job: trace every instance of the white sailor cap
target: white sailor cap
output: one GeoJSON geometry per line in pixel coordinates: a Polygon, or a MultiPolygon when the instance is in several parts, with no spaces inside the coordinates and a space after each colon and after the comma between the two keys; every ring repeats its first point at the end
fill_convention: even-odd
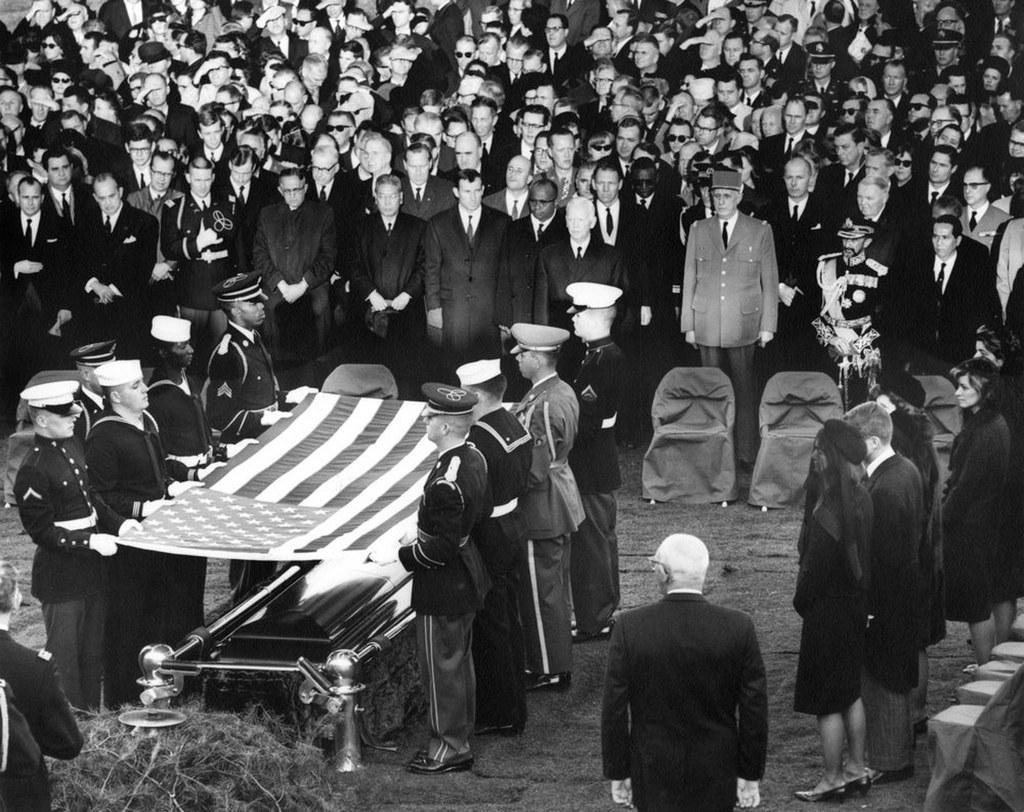
{"type": "Polygon", "coordinates": [[[157,340],[173,344],[190,341],[191,323],[187,320],[165,315],[157,315],[152,318],[151,329],[151,336],[157,340]]]}
{"type": "Polygon", "coordinates": [[[473,386],[493,380],[502,374],[499,359],[484,359],[460,365],[456,371],[461,387],[473,386]]]}
{"type": "Polygon", "coordinates": [[[130,383],[143,377],[141,365],[137,359],[121,360],[112,361],[102,365],[96,369],[96,375],[99,385],[106,387],[114,387],[130,383]]]}
{"type": "Polygon", "coordinates": [[[256,25],[261,28],[265,27],[269,22],[279,18],[285,16],[286,11],[282,5],[276,5],[268,8],[257,18],[256,25]]]}
{"type": "Polygon", "coordinates": [[[572,299],[572,305],[567,312],[574,313],[589,309],[600,309],[613,307],[623,292],[620,288],[603,284],[587,282],[578,282],[567,285],[566,291],[572,299]]]}
{"type": "Polygon", "coordinates": [[[79,382],[72,380],[66,380],[43,383],[28,387],[21,392],[21,397],[29,406],[64,415],[81,413],[82,409],[75,402],[75,397],[79,388],[79,382]]]}

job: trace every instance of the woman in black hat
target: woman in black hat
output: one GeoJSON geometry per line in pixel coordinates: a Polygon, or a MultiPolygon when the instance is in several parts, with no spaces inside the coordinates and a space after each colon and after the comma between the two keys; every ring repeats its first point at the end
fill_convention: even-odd
{"type": "Polygon", "coordinates": [[[869,565],[869,543],[873,514],[871,497],[860,482],[861,464],[868,452],[859,431],[839,420],[828,420],[816,436],[808,481],[804,517],[799,540],[800,567],[793,604],[803,620],[794,702],[795,711],[816,715],[824,758],[824,774],[812,789],[794,793],[799,800],[811,802],[841,799],[848,789],[866,792],[869,786],[864,756],[866,731],[860,684],[867,613],[866,602],[869,565]],[[844,741],[847,747],[847,764],[842,761],[844,741]]]}
{"type": "Polygon", "coordinates": [[[1000,526],[1001,506],[1009,463],[1010,433],[1006,422],[996,409],[995,397],[998,369],[985,358],[972,358],[951,369],[950,376],[956,387],[956,398],[963,414],[963,427],[952,446],[949,478],[946,484],[942,505],[943,545],[946,585],[946,620],[968,622],[977,664],[988,662],[994,644],[993,597],[993,575],[999,566],[996,554],[1000,526]]]}

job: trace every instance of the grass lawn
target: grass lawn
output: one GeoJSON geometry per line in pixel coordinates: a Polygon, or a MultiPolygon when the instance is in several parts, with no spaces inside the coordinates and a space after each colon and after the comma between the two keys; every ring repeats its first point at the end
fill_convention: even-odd
{"type": "MultiPolygon", "coordinates": [[[[740,501],[727,507],[643,503],[639,497],[641,451],[624,453],[625,481],[632,484],[619,493],[623,610],[638,606],[658,598],[646,558],[670,532],[687,531],[702,537],[712,553],[707,594],[710,600],[749,612],[755,619],[767,671],[770,708],[770,752],[762,792],[762,810],[804,809],[792,796],[793,791],[814,785],[821,765],[814,718],[793,714],[792,702],[800,628],[799,618],[791,607],[797,564],[795,544],[799,525],[798,511],[761,512],[740,501]]],[[[529,700],[530,720],[525,734],[515,740],[486,738],[475,741],[476,765],[472,772],[431,779],[406,773],[403,765],[424,740],[424,720],[412,720],[399,738],[399,753],[365,751],[366,769],[358,773],[330,776],[330,809],[426,812],[430,810],[550,810],[554,812],[585,812],[614,808],[601,775],[599,715],[607,642],[597,642],[576,646],[572,688],[567,693],[533,694],[529,700]]],[[[951,624],[947,639],[931,651],[930,712],[946,708],[970,656],[965,627],[951,624]]],[[[921,808],[929,776],[926,740],[921,738],[916,755],[916,774],[913,780],[872,790],[866,798],[848,801],[846,807],[877,810],[912,810],[921,808]]],[[[0,511],[0,554],[18,564],[27,588],[33,547],[22,531],[15,510],[0,511]]],[[[38,604],[34,600],[15,618],[13,634],[27,645],[42,645],[44,637],[38,604]]],[[[226,565],[213,561],[208,582],[207,609],[220,605],[226,593],[226,565]]]]}

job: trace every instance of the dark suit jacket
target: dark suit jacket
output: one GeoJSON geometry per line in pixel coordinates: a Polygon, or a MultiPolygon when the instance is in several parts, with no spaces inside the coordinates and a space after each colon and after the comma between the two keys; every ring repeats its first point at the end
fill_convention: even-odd
{"type": "Polygon", "coordinates": [[[424,187],[422,201],[417,204],[412,188],[407,178],[402,179],[403,202],[402,211],[410,214],[422,220],[427,221],[440,212],[446,211],[455,206],[457,202],[452,190],[452,184],[445,179],[431,176],[424,187]]]}
{"type": "Polygon", "coordinates": [[[510,326],[516,322],[539,323],[546,305],[540,313],[536,311],[537,301],[535,294],[538,258],[541,251],[548,246],[568,239],[563,210],[557,210],[554,216],[544,229],[538,242],[532,218],[526,217],[516,220],[509,226],[507,247],[499,280],[496,307],[496,317],[499,324],[510,326]]]}
{"type": "MultiPolygon", "coordinates": [[[[96,207],[91,188],[83,184],[73,183],[71,191],[71,212],[67,212],[70,217],[60,218],[63,225],[70,230],[81,223],[86,212],[96,207]]],[[[42,206],[44,212],[49,212],[60,217],[49,187],[44,187],[42,206]]]]}
{"type": "MultiPolygon", "coordinates": [[[[582,76],[586,69],[587,63],[587,53],[581,44],[568,46],[565,52],[556,62],[552,75],[557,89],[564,88],[582,76]]],[[[550,49],[546,48],[543,50],[546,65],[550,71],[550,49]]]]}
{"type": "Polygon", "coordinates": [[[404,291],[415,301],[409,307],[419,306],[424,291],[423,268],[423,236],[427,226],[423,220],[399,211],[390,237],[386,233],[382,218],[376,213],[365,218],[356,229],[358,247],[351,272],[352,293],[358,301],[364,301],[374,289],[389,301],[404,291]]]}
{"type": "Polygon", "coordinates": [[[167,136],[174,139],[177,143],[190,151],[200,143],[198,133],[198,121],[196,112],[193,108],[179,103],[169,102],[166,119],[165,130],[167,136]]]}
{"type": "Polygon", "coordinates": [[[673,289],[681,290],[685,252],[680,236],[679,225],[683,202],[678,196],[656,190],[647,209],[638,204],[634,207],[637,226],[637,239],[646,273],[640,282],[639,298],[641,305],[651,306],[656,322],[660,325],[663,319],[667,319],[673,331],[679,332],[674,310],[680,301],[679,293],[673,295],[673,289]]]}
{"type": "MultiPolygon", "coordinates": [[[[123,39],[132,26],[123,0],[108,0],[100,8],[98,14],[99,21],[104,23],[107,30],[119,41],[123,39]]],[[[143,0],[143,24],[147,23],[153,5],[147,0],[143,0]]]]}
{"type": "Polygon", "coordinates": [[[456,60],[454,55],[456,42],[464,33],[464,23],[461,10],[455,2],[451,2],[436,13],[427,30],[427,36],[431,38],[445,55],[452,66],[456,65],[456,60]]]}
{"type": "Polygon", "coordinates": [[[253,267],[261,273],[264,290],[275,291],[280,280],[292,285],[305,279],[310,289],[327,283],[336,265],[337,250],[333,216],[327,205],[307,198],[299,209],[292,212],[284,202],[265,207],[260,214],[253,254],[253,267]]]}
{"type": "Polygon", "coordinates": [[[641,810],[685,810],[692,812],[731,809],[736,799],[736,777],[760,781],[766,760],[768,723],[765,672],[753,622],[747,614],[708,603],[701,595],[675,592],[654,604],[622,614],[612,631],[602,710],[602,747],[604,775],[613,780],[631,778],[635,804],[641,810]]]}
{"type": "Polygon", "coordinates": [[[457,206],[430,219],[425,236],[425,295],[427,311],[441,308],[443,318],[442,345],[453,360],[470,355],[477,358],[497,349],[498,334],[495,317],[495,302],[500,265],[505,249],[507,228],[511,222],[507,216],[483,206],[474,214],[474,239],[472,245],[468,242],[457,206]]]}
{"type": "Polygon", "coordinates": [[[825,252],[836,237],[829,227],[828,202],[814,193],[810,196],[798,221],[792,219],[788,196],[784,194],[774,199],[768,213],[768,221],[772,228],[781,282],[801,290],[790,307],[779,302],[778,334],[780,338],[810,329],[811,322],[819,315],[822,302],[816,275],[818,257],[825,252]]]}
{"type": "Polygon", "coordinates": [[[4,287],[13,290],[16,297],[21,300],[28,292],[30,286],[38,298],[40,309],[38,319],[45,330],[53,325],[58,310],[64,308],[74,311],[78,301],[76,279],[73,275],[72,258],[72,236],[52,209],[40,211],[37,228],[31,247],[27,242],[22,228],[20,210],[10,210],[0,223],[0,272],[4,287]],[[25,259],[40,262],[44,267],[38,274],[14,276],[14,264],[25,259]]]}
{"type": "Polygon", "coordinates": [[[777,67],[776,76],[776,82],[789,90],[795,89],[798,85],[804,81],[805,76],[807,59],[805,50],[799,45],[794,43],[785,61],[776,60],[777,67]]]}
{"type": "Polygon", "coordinates": [[[566,0],[552,0],[549,11],[553,14],[564,14],[568,19],[569,24],[567,40],[570,45],[578,44],[589,35],[593,27],[597,25],[602,10],[599,0],[573,0],[572,4],[568,5],[566,0]]]}
{"type": "Polygon", "coordinates": [[[93,276],[106,285],[117,285],[128,305],[135,307],[143,300],[156,257],[159,228],[155,218],[125,202],[111,234],[107,233],[102,215],[98,207],[89,210],[76,229],[78,240],[76,256],[80,286],[84,286],[93,276]]]}
{"type": "Polygon", "coordinates": [[[822,197],[830,202],[829,209],[833,214],[832,219],[833,225],[837,226],[843,222],[847,216],[853,216],[857,211],[856,195],[859,183],[865,176],[865,171],[863,165],[849,184],[845,184],[846,174],[845,168],[839,164],[834,164],[821,170],[815,189],[822,197]]]}
{"type": "Polygon", "coordinates": [[[571,330],[571,317],[566,312],[572,301],[566,291],[568,285],[575,282],[595,282],[625,289],[627,285],[627,272],[622,260],[622,255],[616,248],[604,244],[595,230],[591,235],[589,243],[581,258],[575,257],[570,241],[567,237],[542,249],[538,258],[534,300],[534,308],[538,323],[549,324],[571,330]]]}

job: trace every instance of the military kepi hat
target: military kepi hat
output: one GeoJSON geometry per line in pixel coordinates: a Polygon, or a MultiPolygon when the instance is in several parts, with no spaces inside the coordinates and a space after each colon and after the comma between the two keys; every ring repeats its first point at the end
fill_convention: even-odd
{"type": "Polygon", "coordinates": [[[116,341],[108,340],[80,346],[72,350],[69,354],[72,360],[79,364],[95,367],[115,359],[116,341]]]}
{"type": "Polygon", "coordinates": [[[458,367],[456,371],[461,386],[465,387],[478,385],[496,379],[502,374],[499,359],[485,359],[464,364],[458,367]]]}
{"type": "Polygon", "coordinates": [[[527,351],[552,352],[556,351],[570,338],[570,333],[566,330],[552,326],[524,323],[516,323],[511,328],[511,333],[518,345],[511,352],[515,354],[527,351]]]}
{"type": "Polygon", "coordinates": [[[239,274],[225,280],[214,286],[212,291],[219,303],[228,304],[236,302],[259,300],[264,300],[268,297],[261,291],[261,274],[257,271],[246,274],[239,274]]]}
{"type": "Polygon", "coordinates": [[[478,397],[465,389],[448,384],[431,382],[421,385],[421,391],[427,403],[426,410],[432,414],[459,415],[470,414],[478,401],[478,397]]]}
{"type": "Polygon", "coordinates": [[[741,176],[739,172],[732,170],[715,170],[713,173],[711,187],[713,189],[728,189],[734,191],[742,191],[743,184],[741,176]]]}
{"type": "Polygon", "coordinates": [[[813,62],[826,62],[835,60],[836,56],[832,47],[824,41],[814,42],[807,46],[806,51],[809,59],[813,62]]]}
{"type": "Polygon", "coordinates": [[[61,415],[80,414],[83,408],[74,401],[79,388],[78,381],[69,380],[43,383],[31,386],[22,391],[21,398],[31,407],[44,410],[61,415]]]}
{"type": "Polygon", "coordinates": [[[574,313],[589,309],[603,309],[613,307],[623,292],[620,288],[604,284],[587,282],[576,282],[568,285],[566,290],[572,300],[572,305],[567,312],[574,313]]]}

